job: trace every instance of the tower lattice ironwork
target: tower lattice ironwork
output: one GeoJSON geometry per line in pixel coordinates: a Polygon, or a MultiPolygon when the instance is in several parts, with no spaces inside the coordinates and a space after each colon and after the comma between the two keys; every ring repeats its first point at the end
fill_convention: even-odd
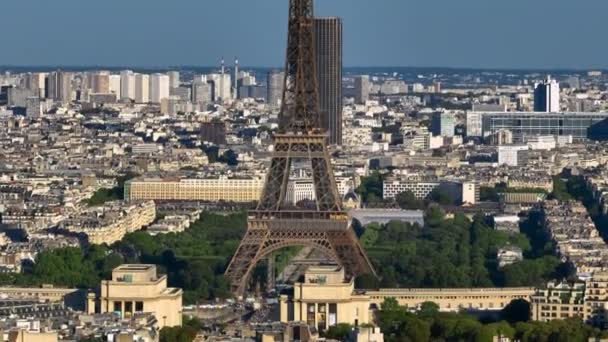
{"type": "Polygon", "coordinates": [[[343,210],[332,169],[327,146],[328,137],[320,129],[318,88],[315,61],[313,0],[289,0],[289,24],[285,80],[279,128],[279,133],[274,136],[274,150],[264,189],[256,210],[249,212],[247,231],[229,265],[225,274],[231,284],[233,293],[240,295],[245,293],[249,278],[255,265],[274,251],[291,246],[309,246],[317,249],[342,266],[350,277],[367,273],[376,274],[349,223],[348,216],[343,210]],[[309,161],[315,190],[315,207],[305,209],[288,207],[284,204],[290,175],[291,163],[296,160],[309,161]]]}

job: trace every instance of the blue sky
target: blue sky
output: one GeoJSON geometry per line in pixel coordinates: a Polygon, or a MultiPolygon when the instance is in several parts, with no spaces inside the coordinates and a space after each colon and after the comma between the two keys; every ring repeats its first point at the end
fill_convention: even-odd
{"type": "MultiPolygon", "coordinates": [[[[287,0],[9,0],[1,3],[0,65],[93,65],[124,66],[215,65],[223,54],[228,60],[238,55],[242,64],[249,66],[279,66],[283,65],[286,36],[287,0]]],[[[323,16],[341,16],[344,20],[344,62],[346,66],[431,66],[497,68],[608,68],[607,22],[608,1],[599,0],[317,0],[316,13],[323,16]]]]}

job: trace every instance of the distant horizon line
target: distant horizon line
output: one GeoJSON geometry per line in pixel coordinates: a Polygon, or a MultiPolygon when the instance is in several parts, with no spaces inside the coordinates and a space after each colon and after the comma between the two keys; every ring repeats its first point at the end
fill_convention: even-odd
{"type": "MultiPolygon", "coordinates": [[[[601,71],[608,71],[608,67],[592,68],[594,67],[581,68],[569,67],[543,68],[525,67],[471,67],[449,66],[398,66],[394,65],[380,66],[351,66],[343,66],[343,69],[408,69],[433,70],[457,70],[480,71],[531,72],[544,72],[548,71],[557,72],[578,72],[601,71]]],[[[189,65],[145,66],[123,65],[12,65],[0,65],[0,70],[20,69],[67,70],[102,70],[106,69],[117,70],[128,70],[132,69],[149,70],[171,70],[212,69],[220,69],[222,65],[189,65]]],[[[281,70],[285,67],[269,66],[253,66],[239,65],[239,69],[243,70],[250,69],[265,69],[272,70],[274,69],[281,70]]],[[[235,66],[231,64],[225,67],[231,69],[235,66]]]]}

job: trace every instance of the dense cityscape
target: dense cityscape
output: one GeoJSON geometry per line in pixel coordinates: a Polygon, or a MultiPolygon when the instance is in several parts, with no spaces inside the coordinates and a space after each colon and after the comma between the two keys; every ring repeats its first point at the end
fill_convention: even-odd
{"type": "Polygon", "coordinates": [[[602,70],[502,70],[396,67],[344,67],[343,31],[349,29],[340,17],[313,17],[311,0],[290,0],[286,68],[246,67],[247,56],[231,59],[217,55],[217,67],[0,67],[0,341],[170,342],[175,341],[366,341],[608,341],[608,74],[602,70]]]}

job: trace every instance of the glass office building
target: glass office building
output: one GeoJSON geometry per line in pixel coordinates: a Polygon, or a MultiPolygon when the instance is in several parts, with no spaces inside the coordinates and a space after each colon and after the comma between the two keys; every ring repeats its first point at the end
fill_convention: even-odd
{"type": "Polygon", "coordinates": [[[548,135],[557,136],[572,136],[574,142],[580,142],[591,138],[590,133],[596,126],[600,126],[602,122],[608,119],[608,113],[584,113],[580,112],[564,113],[515,112],[488,112],[484,113],[476,113],[470,117],[480,122],[482,130],[482,137],[486,137],[495,133],[501,130],[508,130],[512,132],[514,142],[523,142],[525,137],[534,136],[544,136],[548,135]]]}

